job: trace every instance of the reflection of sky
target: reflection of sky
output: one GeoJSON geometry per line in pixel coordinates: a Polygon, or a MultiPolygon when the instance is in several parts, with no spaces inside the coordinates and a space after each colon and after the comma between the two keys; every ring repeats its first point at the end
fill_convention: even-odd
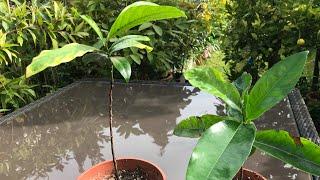
{"type": "MultiPolygon", "coordinates": [[[[43,104],[34,108],[31,113],[24,115],[25,119],[39,120],[40,124],[15,127],[11,133],[11,127],[0,127],[0,164],[2,151],[13,156],[17,154],[11,150],[20,146],[14,142],[19,142],[27,147],[31,156],[28,156],[28,162],[15,158],[15,164],[19,166],[23,165],[34,171],[38,166],[37,162],[50,163],[61,162],[60,171],[55,167],[45,170],[46,177],[40,179],[67,180],[74,179],[79,175],[79,171],[87,169],[99,161],[112,159],[107,136],[109,132],[106,114],[106,88],[105,83],[83,83],[69,92],[58,96],[43,104]],[[41,135],[38,143],[32,145],[25,143],[29,135],[41,135]],[[76,137],[80,142],[79,146],[75,141],[76,137]],[[52,141],[56,144],[48,143],[52,141]],[[27,138],[23,137],[26,133],[27,138]],[[13,143],[10,143],[11,138],[13,143]]],[[[189,158],[197,140],[188,138],[181,138],[171,134],[176,123],[190,116],[207,114],[220,114],[225,112],[219,100],[206,93],[194,91],[192,87],[183,87],[148,85],[130,85],[128,89],[123,85],[117,85],[115,94],[114,121],[115,144],[117,157],[136,157],[148,160],[160,166],[166,173],[169,180],[179,180],[185,179],[185,174],[189,158]]],[[[259,120],[259,127],[269,128],[273,126],[289,128],[296,132],[295,124],[290,113],[288,104],[284,103],[259,120]]],[[[254,156],[250,159],[255,159],[245,164],[252,169],[256,169],[264,174],[270,174],[271,170],[274,179],[287,177],[288,173],[298,172],[283,168],[282,162],[272,160],[269,156],[254,156]]],[[[13,176],[20,177],[24,175],[30,179],[36,179],[31,176],[31,172],[12,171],[13,176]]],[[[306,179],[299,174],[296,179],[306,179]]]]}
{"type": "MultiPolygon", "coordinates": [[[[191,96],[190,96],[186,99],[184,99],[184,101],[191,100],[191,103],[190,103],[185,107],[182,109],[180,109],[180,114],[181,114],[177,119],[178,122],[190,116],[199,116],[205,114],[217,114],[217,105],[221,105],[222,103],[220,100],[213,96],[207,93],[199,92],[197,92],[197,95],[191,96]]],[[[189,89],[190,90],[194,89],[193,87],[187,86],[183,88],[185,89],[189,89]]]]}
{"type": "MultiPolygon", "coordinates": [[[[182,138],[172,135],[173,130],[167,131],[168,144],[162,147],[154,142],[154,137],[147,133],[140,135],[130,134],[130,137],[121,136],[119,132],[117,132],[117,128],[114,128],[115,136],[115,145],[117,157],[135,157],[145,159],[155,163],[165,171],[169,180],[174,179],[178,180],[181,179],[185,179],[185,173],[192,150],[196,143],[196,139],[182,138]]],[[[198,92],[193,95],[191,95],[184,99],[181,99],[181,102],[176,101],[178,110],[174,110],[174,107],[171,107],[173,112],[177,111],[181,113],[173,113],[179,116],[178,117],[173,117],[168,110],[169,115],[163,114],[155,114],[155,117],[160,116],[158,119],[165,118],[174,118],[165,120],[170,121],[174,120],[179,121],[190,116],[197,115],[202,115],[207,113],[216,114],[216,105],[221,104],[221,102],[213,96],[206,93],[198,92]],[[186,101],[186,104],[182,103],[186,101]]],[[[65,167],[64,172],[56,171],[47,174],[53,179],[63,179],[66,175],[69,177],[73,177],[77,174],[72,171],[73,168],[80,169],[78,168],[75,160],[69,160],[67,165],[65,167]]],[[[103,141],[105,142],[98,142],[101,148],[99,152],[103,155],[103,159],[111,159],[110,143],[103,141]]],[[[143,103],[148,103],[152,102],[155,106],[162,103],[161,101],[166,97],[154,98],[148,100],[145,96],[143,99],[139,98],[130,106],[139,105],[143,103]]],[[[91,160],[87,157],[84,163],[84,169],[89,169],[92,165],[91,160]]],[[[150,120],[150,117],[145,118],[141,116],[138,122],[150,120]]],[[[105,135],[109,134],[108,128],[104,128],[101,132],[105,135]]],[[[192,91],[194,87],[184,87],[182,91],[188,90],[192,91]]],[[[142,131],[143,131],[138,123],[132,126],[142,131]]],[[[139,115],[132,115],[135,117],[139,115]]],[[[144,109],[147,111],[150,109],[144,109]]]]}

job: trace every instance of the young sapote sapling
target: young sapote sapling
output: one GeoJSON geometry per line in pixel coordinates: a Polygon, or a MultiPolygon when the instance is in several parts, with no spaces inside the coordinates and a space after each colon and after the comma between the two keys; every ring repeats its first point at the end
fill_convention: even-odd
{"type": "Polygon", "coordinates": [[[112,62],[111,73],[111,83],[109,91],[109,100],[110,104],[109,109],[109,122],[110,128],[111,148],[116,178],[119,180],[116,160],[114,155],[112,125],[112,100],[113,78],[113,66],[118,70],[127,83],[129,81],[131,74],[131,62],[135,62],[141,64],[134,59],[130,58],[130,54],[126,56],[119,56],[122,54],[122,50],[130,48],[133,55],[135,49],[144,49],[149,52],[152,51],[152,47],[144,44],[142,42],[150,41],[149,37],[138,35],[126,35],[127,31],[134,27],[150,21],[153,21],[173,18],[186,17],[184,12],[174,7],[168,6],[160,6],[154,3],[140,1],[132,4],[123,9],[111,27],[106,39],[97,24],[89,17],[81,14],[81,18],[87,22],[92,27],[99,37],[98,42],[91,46],[75,43],[68,44],[58,49],[42,51],[37,57],[33,58],[32,63],[26,68],[26,78],[30,77],[44,70],[49,67],[53,67],[63,63],[69,62],[90,52],[94,52],[104,57],[112,62]],[[109,43],[113,43],[110,46],[109,43]]]}
{"type": "Polygon", "coordinates": [[[232,179],[237,173],[248,157],[253,147],[256,148],[287,163],[288,163],[299,169],[314,175],[320,176],[320,147],[305,138],[292,136],[286,131],[269,130],[257,131],[254,121],[284,98],[294,88],[302,73],[307,58],[308,52],[304,51],[288,57],[280,61],[265,73],[263,75],[252,88],[250,88],[252,79],[251,74],[245,73],[234,82],[230,83],[224,79],[222,73],[215,69],[207,67],[202,67],[191,69],[184,74],[191,84],[223,100],[228,107],[228,116],[205,115],[200,117],[191,117],[184,120],[179,123],[174,130],[174,134],[178,136],[189,137],[201,137],[198,142],[192,153],[187,170],[187,180],[205,180],[209,179],[222,180],[232,179]]]}

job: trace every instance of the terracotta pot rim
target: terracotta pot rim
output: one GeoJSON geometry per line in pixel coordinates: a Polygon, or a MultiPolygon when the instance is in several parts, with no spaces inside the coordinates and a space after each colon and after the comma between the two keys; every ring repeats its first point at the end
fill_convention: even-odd
{"type": "MultiPolygon", "coordinates": [[[[147,160],[140,158],[133,157],[129,157],[123,156],[125,157],[120,157],[116,159],[117,161],[126,160],[133,160],[143,162],[149,164],[154,167],[159,171],[162,176],[164,180],[167,180],[166,176],[163,170],[157,165],[147,160]]],[[[103,161],[99,163],[92,166],[88,169],[79,175],[78,178],[90,171],[91,171],[97,167],[97,166],[101,166],[108,163],[113,162],[113,160],[106,160],[104,161],[103,161]]]]}
{"type": "Polygon", "coordinates": [[[246,168],[242,168],[243,170],[256,175],[265,180],[266,180],[268,179],[259,173],[253,170],[248,169],[246,168]]]}

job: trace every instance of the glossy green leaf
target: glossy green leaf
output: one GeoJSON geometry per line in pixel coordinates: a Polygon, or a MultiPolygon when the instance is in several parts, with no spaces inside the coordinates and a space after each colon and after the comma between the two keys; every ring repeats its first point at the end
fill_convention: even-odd
{"type": "Polygon", "coordinates": [[[126,48],[135,47],[141,49],[145,49],[149,52],[150,52],[154,49],[151,47],[146,45],[139,42],[140,41],[150,41],[150,40],[147,36],[135,35],[129,35],[121,38],[115,42],[113,44],[110,48],[110,53],[112,53],[126,48]]]}
{"type": "Polygon", "coordinates": [[[177,8],[176,7],[166,6],[160,6],[154,3],[148,2],[138,1],[124,8],[115,21],[112,26],[106,39],[110,39],[138,25],[140,25],[146,22],[154,21],[164,19],[184,17],[186,17],[185,13],[177,8]]]}
{"type": "Polygon", "coordinates": [[[299,79],[303,71],[305,63],[307,59],[308,51],[304,51],[293,55],[288,57],[274,65],[274,66],[265,73],[263,75],[257,82],[249,94],[246,105],[246,116],[247,120],[253,120],[259,117],[265,112],[271,108],[284,98],[295,86],[299,79]]]}
{"type": "Polygon", "coordinates": [[[123,57],[112,57],[110,58],[114,66],[120,73],[124,78],[126,82],[130,82],[129,81],[131,74],[131,67],[130,63],[127,58],[123,57]]]}
{"type": "Polygon", "coordinates": [[[226,103],[233,108],[237,110],[241,111],[240,95],[238,91],[234,85],[228,82],[224,79],[223,74],[219,71],[215,69],[207,67],[201,67],[199,68],[194,68],[184,73],[185,77],[192,85],[201,89],[202,90],[222,99],[226,103]]]}
{"type": "Polygon", "coordinates": [[[243,117],[242,111],[241,113],[240,111],[233,108],[229,106],[226,108],[227,114],[230,118],[231,117],[240,122],[243,121],[244,118],[243,117]]]}
{"type": "Polygon", "coordinates": [[[224,117],[220,116],[207,114],[208,115],[198,116],[192,116],[188,118],[183,120],[176,126],[174,130],[174,134],[177,136],[183,137],[187,137],[196,138],[201,136],[203,132],[204,132],[214,124],[224,120],[228,119],[228,117],[224,117]]]}
{"type": "Polygon", "coordinates": [[[146,49],[148,53],[149,51],[150,53],[153,49],[153,48],[147,45],[146,45],[134,40],[126,40],[126,41],[119,43],[115,45],[111,48],[110,49],[110,53],[111,53],[127,48],[131,47],[135,47],[141,49],[146,49]]]}
{"type": "Polygon", "coordinates": [[[249,73],[245,72],[240,76],[240,77],[236,79],[233,83],[240,93],[240,94],[244,94],[249,91],[252,81],[252,77],[249,73]]]}
{"type": "Polygon", "coordinates": [[[80,17],[88,23],[94,30],[97,34],[99,36],[100,40],[103,40],[104,38],[102,33],[100,29],[93,19],[89,16],[84,15],[80,15],[80,17]]]}
{"type": "Polygon", "coordinates": [[[73,60],[77,57],[83,56],[85,54],[89,52],[94,52],[92,51],[98,50],[96,48],[81,44],[74,43],[63,46],[62,48],[60,48],[52,50],[45,50],[41,52],[38,56],[34,57],[31,64],[27,66],[26,71],[26,76],[27,78],[42,71],[47,68],[56,66],[62,63],[65,63],[73,60]]]}
{"type": "Polygon", "coordinates": [[[230,180],[234,177],[249,155],[254,141],[255,135],[256,130],[254,125],[252,124],[245,125],[234,121],[222,121],[211,126],[203,135],[198,142],[197,146],[194,149],[191,158],[189,162],[187,173],[187,180],[226,180],[230,180]]]}
{"type": "Polygon", "coordinates": [[[130,40],[143,41],[150,41],[150,38],[148,36],[138,35],[127,35],[122,37],[118,39],[117,39],[115,43],[118,43],[126,40],[130,40]]]}
{"type": "Polygon", "coordinates": [[[256,137],[254,144],[255,147],[269,154],[274,157],[275,157],[300,169],[314,175],[320,176],[320,147],[308,140],[304,138],[295,137],[291,136],[288,132],[284,131],[268,130],[264,130],[266,131],[261,131],[257,132],[256,137]]]}

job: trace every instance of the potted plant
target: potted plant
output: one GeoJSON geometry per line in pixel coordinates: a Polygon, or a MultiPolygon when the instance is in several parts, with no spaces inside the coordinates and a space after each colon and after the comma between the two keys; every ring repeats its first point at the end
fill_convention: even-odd
{"type": "Polygon", "coordinates": [[[223,74],[217,70],[209,67],[199,67],[186,71],[184,74],[192,85],[217,97],[224,101],[227,106],[227,116],[206,115],[199,117],[191,117],[184,120],[179,123],[174,130],[174,134],[178,136],[189,137],[200,137],[199,141],[194,149],[190,159],[186,174],[187,180],[205,180],[212,179],[216,180],[241,179],[265,179],[247,171],[242,171],[242,166],[248,157],[256,148],[301,170],[320,177],[320,147],[305,138],[292,136],[288,132],[281,130],[269,130],[257,131],[254,122],[265,112],[271,108],[284,98],[295,86],[301,75],[307,58],[308,52],[304,51],[285,58],[276,64],[266,72],[262,76],[251,89],[252,76],[246,72],[231,84],[225,80],[223,74]]]}
{"type": "Polygon", "coordinates": [[[129,81],[131,74],[131,63],[136,62],[134,63],[140,64],[140,59],[137,60],[137,56],[134,56],[137,49],[144,50],[150,52],[153,48],[141,42],[145,42],[150,41],[149,37],[138,35],[125,35],[129,30],[134,27],[150,21],[173,18],[186,17],[184,12],[174,7],[168,6],[160,6],[154,3],[140,1],[132,4],[123,9],[111,27],[106,38],[96,23],[89,17],[84,15],[80,15],[94,30],[97,34],[99,38],[97,43],[91,46],[75,43],[67,44],[61,48],[42,51],[38,56],[33,58],[32,62],[26,69],[26,77],[28,78],[40,72],[49,67],[53,67],[62,63],[66,63],[84,55],[90,52],[94,52],[111,61],[111,80],[109,92],[109,123],[111,151],[113,159],[110,161],[103,162],[93,167],[84,173],[78,178],[79,180],[88,179],[115,179],[119,180],[121,176],[127,179],[144,179],[161,180],[166,179],[164,173],[155,165],[144,160],[133,158],[128,158],[116,159],[114,151],[114,147],[112,127],[112,105],[113,76],[113,68],[116,68],[127,82],[129,81]],[[121,51],[127,49],[131,50],[127,56],[121,56],[121,51]]]}

